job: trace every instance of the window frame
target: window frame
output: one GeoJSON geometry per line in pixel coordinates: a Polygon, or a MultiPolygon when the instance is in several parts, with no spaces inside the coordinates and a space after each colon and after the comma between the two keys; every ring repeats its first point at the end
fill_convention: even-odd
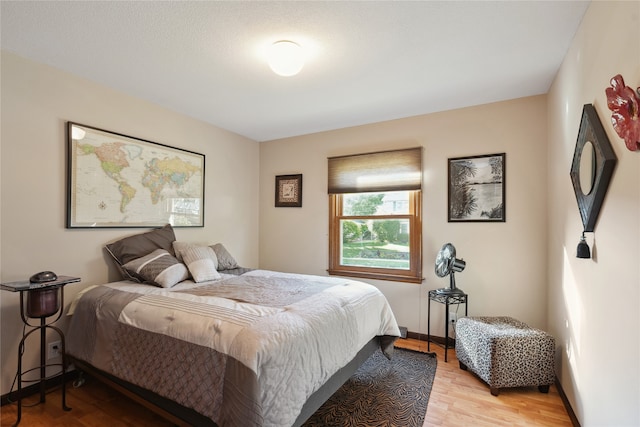
{"type": "Polygon", "coordinates": [[[382,215],[356,216],[342,215],[343,207],[343,194],[329,194],[329,206],[330,210],[329,221],[329,263],[328,274],[333,275],[414,283],[421,283],[424,279],[422,275],[422,194],[421,190],[409,190],[409,213],[400,215],[382,215]],[[341,227],[339,222],[344,219],[373,219],[377,220],[392,219],[409,219],[410,268],[406,270],[386,268],[379,268],[344,265],[340,264],[341,254],[341,227]]]}

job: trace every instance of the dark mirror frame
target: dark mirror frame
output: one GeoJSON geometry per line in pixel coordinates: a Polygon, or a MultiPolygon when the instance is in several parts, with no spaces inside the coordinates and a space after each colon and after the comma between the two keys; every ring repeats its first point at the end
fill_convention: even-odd
{"type": "Polygon", "coordinates": [[[592,232],[594,228],[617,161],[617,158],[595,109],[592,104],[584,104],[580,126],[571,168],[570,174],[585,232],[592,232]],[[592,187],[588,195],[582,192],[580,181],[580,172],[581,156],[586,142],[591,142],[594,148],[595,162],[595,175],[592,187]]]}

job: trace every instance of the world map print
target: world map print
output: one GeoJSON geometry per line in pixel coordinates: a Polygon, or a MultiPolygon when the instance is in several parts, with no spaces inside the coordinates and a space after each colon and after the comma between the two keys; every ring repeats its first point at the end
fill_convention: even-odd
{"type": "Polygon", "coordinates": [[[70,227],[157,226],[169,223],[175,226],[203,226],[203,193],[204,155],[132,138],[80,125],[70,124],[70,150],[71,154],[70,211],[68,222],[70,227]]]}

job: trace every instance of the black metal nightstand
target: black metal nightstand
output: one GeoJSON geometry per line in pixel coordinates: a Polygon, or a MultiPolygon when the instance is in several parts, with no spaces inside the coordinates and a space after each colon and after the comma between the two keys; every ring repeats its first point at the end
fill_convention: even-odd
{"type": "Polygon", "coordinates": [[[42,283],[32,283],[28,281],[23,281],[0,284],[0,289],[15,292],[20,292],[20,315],[25,326],[18,350],[17,391],[17,419],[14,426],[20,424],[22,413],[22,383],[40,383],[40,403],[45,403],[45,382],[59,373],[46,377],[46,367],[57,366],[61,367],[63,377],[62,386],[62,408],[66,411],[72,409],[66,406],[65,395],[66,391],[64,377],[67,368],[65,352],[65,340],[63,332],[53,324],[61,318],[64,307],[64,286],[71,283],[79,282],[81,278],[66,276],[58,276],[56,280],[42,283]],[[25,341],[35,331],[40,331],[40,366],[23,371],[22,358],[25,348],[25,341]],[[62,363],[46,364],[46,329],[54,330],[60,336],[62,363]],[[30,380],[22,380],[23,375],[39,369],[40,374],[38,379],[30,380]],[[40,319],[39,324],[31,324],[28,319],[40,319]],[[54,320],[47,322],[48,317],[56,316],[54,320]],[[26,293],[26,305],[24,297],[26,293]]]}
{"type": "Polygon", "coordinates": [[[457,288],[455,292],[448,292],[438,289],[436,290],[430,290],[428,293],[429,298],[428,305],[428,330],[427,335],[428,351],[430,351],[431,334],[430,333],[430,312],[431,300],[440,303],[445,304],[445,362],[447,362],[447,356],[449,345],[449,305],[465,304],[465,316],[468,316],[468,295],[457,288]]]}

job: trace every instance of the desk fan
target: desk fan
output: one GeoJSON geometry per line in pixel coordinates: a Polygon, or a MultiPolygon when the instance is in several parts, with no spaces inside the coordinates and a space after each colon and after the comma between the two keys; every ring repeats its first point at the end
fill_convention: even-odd
{"type": "Polygon", "coordinates": [[[435,266],[435,271],[437,276],[442,277],[449,275],[450,279],[450,284],[449,288],[443,288],[437,289],[437,293],[446,295],[463,294],[465,293],[456,287],[455,278],[455,272],[462,272],[466,266],[466,262],[464,260],[456,258],[456,248],[450,243],[446,243],[441,249],[436,257],[435,266]]]}

